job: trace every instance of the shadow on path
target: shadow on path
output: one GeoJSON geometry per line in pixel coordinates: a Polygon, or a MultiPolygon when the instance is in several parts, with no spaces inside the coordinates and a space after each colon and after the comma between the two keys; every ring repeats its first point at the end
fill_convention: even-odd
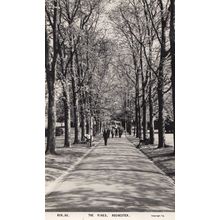
{"type": "Polygon", "coordinates": [[[124,138],[109,139],[109,144],[105,146],[101,144],[90,153],[74,170],[70,170],[69,174],[64,178],[62,182],[57,186],[53,192],[46,196],[46,211],[66,211],[70,212],[99,211],[122,211],[131,212],[154,211],[174,211],[174,185],[167,176],[164,175],[159,168],[154,165],[152,161],[151,161],[124,138]]]}

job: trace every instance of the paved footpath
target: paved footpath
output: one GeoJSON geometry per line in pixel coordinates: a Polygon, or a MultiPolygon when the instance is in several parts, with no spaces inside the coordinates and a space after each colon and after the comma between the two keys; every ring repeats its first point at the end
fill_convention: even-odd
{"type": "Polygon", "coordinates": [[[103,141],[97,146],[76,166],[69,170],[62,180],[55,185],[52,192],[46,195],[46,211],[77,212],[103,212],[108,211],[112,212],[117,211],[123,212],[162,211],[174,211],[174,184],[171,179],[164,174],[156,165],[137,149],[124,137],[120,138],[110,138],[106,147],[103,141]]]}

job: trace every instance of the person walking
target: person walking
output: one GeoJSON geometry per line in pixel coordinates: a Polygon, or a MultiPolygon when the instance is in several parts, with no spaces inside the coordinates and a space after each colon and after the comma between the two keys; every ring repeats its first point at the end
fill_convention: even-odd
{"type": "Polygon", "coordinates": [[[123,131],[120,127],[119,130],[119,137],[120,139],[123,133],[123,131]]]}
{"type": "Polygon", "coordinates": [[[109,128],[107,128],[108,137],[109,139],[110,135],[111,132],[109,128]]]}
{"type": "Polygon", "coordinates": [[[115,136],[116,138],[118,134],[118,130],[116,126],[115,132],[115,136]]]}
{"type": "Polygon", "coordinates": [[[105,147],[107,145],[107,141],[109,137],[109,133],[107,129],[105,128],[103,132],[103,135],[105,147]]]}
{"type": "Polygon", "coordinates": [[[112,138],[114,138],[114,128],[112,128],[111,131],[112,138]]]}

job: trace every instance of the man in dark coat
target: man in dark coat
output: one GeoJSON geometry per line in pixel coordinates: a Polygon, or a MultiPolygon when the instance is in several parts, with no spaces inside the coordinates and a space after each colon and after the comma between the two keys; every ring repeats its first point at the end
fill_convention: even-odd
{"type": "Polygon", "coordinates": [[[107,128],[108,138],[110,137],[110,130],[111,129],[107,128]]]}
{"type": "Polygon", "coordinates": [[[114,128],[112,128],[111,131],[112,138],[114,138],[114,128]]]}
{"type": "Polygon", "coordinates": [[[109,137],[109,133],[107,129],[105,128],[103,132],[103,136],[105,145],[107,145],[107,141],[109,137]]]}
{"type": "Polygon", "coordinates": [[[123,133],[123,131],[120,127],[119,130],[119,135],[120,139],[123,133]]]}
{"type": "Polygon", "coordinates": [[[117,137],[118,133],[118,128],[116,126],[115,133],[115,137],[117,137]]]}

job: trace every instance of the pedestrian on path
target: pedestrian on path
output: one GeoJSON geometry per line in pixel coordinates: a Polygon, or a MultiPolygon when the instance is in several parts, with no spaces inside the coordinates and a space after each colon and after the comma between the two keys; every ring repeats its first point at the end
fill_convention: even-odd
{"type": "Polygon", "coordinates": [[[107,145],[107,141],[109,137],[109,134],[108,129],[105,128],[103,132],[103,136],[105,145],[107,145]]]}
{"type": "Polygon", "coordinates": [[[112,128],[111,131],[112,138],[114,138],[114,128],[112,128]]]}
{"type": "Polygon", "coordinates": [[[123,133],[123,132],[122,128],[119,128],[119,138],[121,138],[121,137],[123,133]]]}
{"type": "Polygon", "coordinates": [[[110,132],[111,132],[109,128],[107,128],[108,138],[110,137],[110,132]]]}
{"type": "Polygon", "coordinates": [[[115,133],[115,137],[117,137],[118,133],[118,128],[116,126],[115,133]]]}

